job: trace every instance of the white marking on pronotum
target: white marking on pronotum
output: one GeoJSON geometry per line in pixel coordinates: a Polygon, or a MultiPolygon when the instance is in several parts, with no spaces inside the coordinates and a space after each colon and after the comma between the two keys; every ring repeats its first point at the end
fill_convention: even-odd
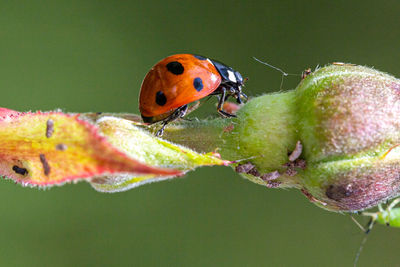
{"type": "Polygon", "coordinates": [[[232,70],[227,70],[228,74],[229,80],[235,83],[237,82],[237,80],[235,76],[234,72],[230,71],[232,70]]]}

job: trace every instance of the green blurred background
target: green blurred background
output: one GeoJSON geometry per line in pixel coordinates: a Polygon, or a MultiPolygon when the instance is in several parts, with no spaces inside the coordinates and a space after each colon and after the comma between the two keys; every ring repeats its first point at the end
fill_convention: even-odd
{"type": "MultiPolygon", "coordinates": [[[[299,73],[306,68],[338,61],[367,65],[400,76],[400,32],[399,21],[400,1],[242,1],[100,1],[45,1],[0,1],[0,72],[1,106],[23,111],[63,109],[68,112],[104,111],[138,113],[137,101],[141,80],[152,65],[167,55],[184,52],[196,53],[220,60],[233,67],[249,78],[245,90],[249,96],[280,90],[281,74],[254,61],[255,56],[292,73],[299,73]]],[[[9,181],[2,181],[0,188],[0,266],[281,266],[352,266],[353,260],[364,235],[346,215],[327,212],[313,205],[298,190],[279,190],[267,189],[243,179],[229,168],[215,167],[199,169],[178,180],[148,185],[122,193],[108,194],[95,192],[86,182],[43,190],[24,188],[9,181]]],[[[397,229],[375,226],[360,258],[359,266],[399,265],[400,233],[397,229]]],[[[281,91],[294,88],[301,78],[293,76],[285,78],[281,91]]],[[[194,114],[201,118],[215,113],[214,108],[202,108],[194,114]]]]}

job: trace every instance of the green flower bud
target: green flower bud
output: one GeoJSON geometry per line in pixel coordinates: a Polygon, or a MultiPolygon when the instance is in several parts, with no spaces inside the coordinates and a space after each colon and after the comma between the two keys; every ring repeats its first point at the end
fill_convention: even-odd
{"type": "Polygon", "coordinates": [[[299,139],[304,143],[304,155],[308,163],[308,168],[300,174],[302,186],[314,197],[327,205],[328,209],[350,211],[368,208],[398,195],[400,186],[399,171],[400,171],[398,153],[395,149],[386,155],[390,148],[400,143],[400,81],[393,77],[369,68],[349,65],[333,65],[322,69],[303,81],[296,90],[298,110],[299,139]]]}
{"type": "Polygon", "coordinates": [[[238,111],[237,118],[187,122],[183,121],[168,126],[163,137],[201,152],[218,151],[224,159],[236,161],[236,170],[251,181],[270,187],[286,188],[290,187],[299,188],[313,203],[332,211],[355,211],[365,209],[399,195],[400,183],[400,148],[395,147],[400,143],[400,81],[394,77],[370,68],[345,64],[334,64],[315,71],[304,78],[296,89],[292,91],[261,96],[251,100],[238,111]]]}

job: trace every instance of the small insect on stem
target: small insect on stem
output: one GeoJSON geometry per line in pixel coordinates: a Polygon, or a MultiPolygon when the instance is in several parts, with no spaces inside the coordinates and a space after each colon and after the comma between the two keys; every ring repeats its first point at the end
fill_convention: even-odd
{"type": "Polygon", "coordinates": [[[312,73],[311,68],[308,68],[302,72],[301,76],[301,80],[303,80],[312,73]]]}
{"type": "MultiPolygon", "coordinates": [[[[395,208],[396,205],[400,203],[400,198],[397,198],[384,208],[382,208],[382,205],[378,205],[378,211],[374,212],[362,212],[361,214],[362,216],[371,217],[366,227],[362,227],[353,217],[351,217],[356,224],[360,227],[365,234],[367,234],[371,231],[373,227],[376,223],[388,226],[400,228],[400,207],[395,208]]],[[[367,240],[367,235],[363,239],[363,240],[357,253],[354,262],[354,266],[356,266],[363,247],[367,240]]]]}
{"type": "Polygon", "coordinates": [[[378,205],[378,207],[379,211],[374,213],[368,212],[364,212],[360,215],[371,217],[366,233],[370,232],[370,231],[375,223],[377,223],[393,227],[400,227],[400,207],[396,208],[394,208],[399,202],[400,204],[400,198],[398,198],[394,200],[385,208],[387,209],[383,209],[381,205],[378,205]]]}

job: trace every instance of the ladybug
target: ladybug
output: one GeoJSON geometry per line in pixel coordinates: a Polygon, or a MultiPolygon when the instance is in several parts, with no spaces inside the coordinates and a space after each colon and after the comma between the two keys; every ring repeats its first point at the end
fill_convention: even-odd
{"type": "Polygon", "coordinates": [[[242,98],[248,99],[241,89],[245,80],[244,80],[239,72],[218,61],[201,56],[192,54],[177,54],[165,58],[156,64],[147,74],[142,82],[139,100],[139,108],[143,121],[147,123],[163,122],[163,126],[156,134],[161,136],[165,126],[172,121],[182,117],[188,112],[188,104],[210,95],[219,95],[219,100],[217,108],[218,113],[224,117],[235,117],[235,115],[227,112],[222,109],[225,100],[230,96],[234,97],[239,104],[242,103],[242,98]]]}

